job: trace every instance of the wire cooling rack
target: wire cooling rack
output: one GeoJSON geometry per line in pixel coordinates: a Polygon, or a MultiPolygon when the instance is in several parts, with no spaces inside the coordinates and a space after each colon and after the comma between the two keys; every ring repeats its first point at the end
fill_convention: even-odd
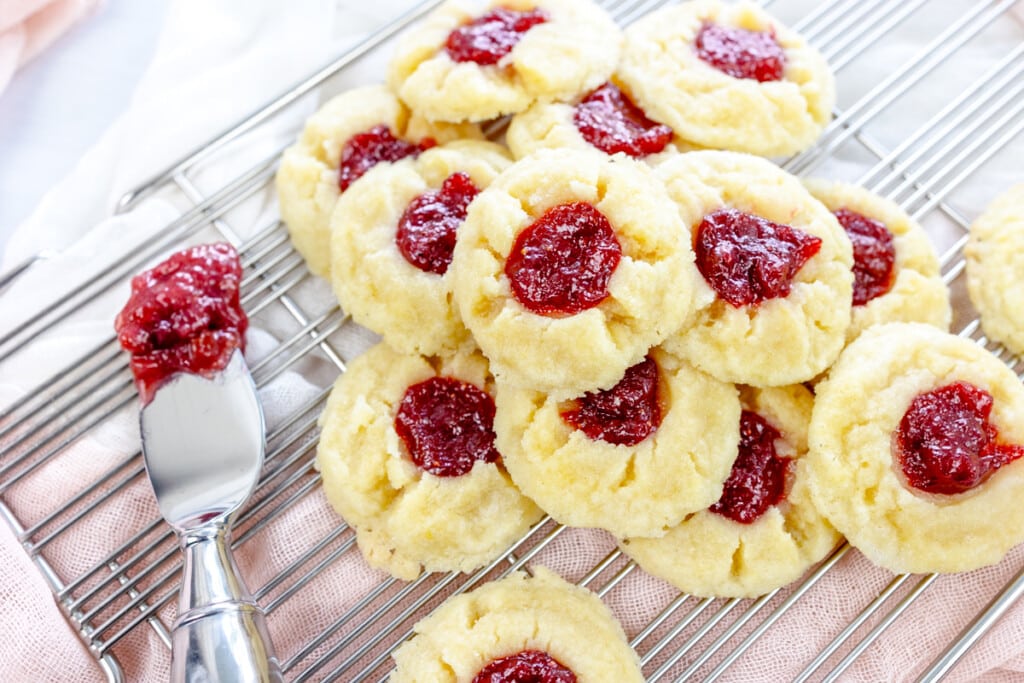
{"type": "MultiPolygon", "coordinates": [[[[958,303],[954,329],[978,341],[1015,367],[1018,361],[984,339],[964,302],[962,249],[969,220],[951,206],[961,188],[984,179],[989,164],[1011,144],[1018,144],[1024,125],[1024,30],[1018,30],[1002,58],[973,70],[972,50],[996,27],[1007,28],[1014,0],[962,2],[962,12],[915,55],[887,51],[907,25],[923,21],[940,0],[831,0],[815,4],[811,13],[794,16],[787,0],[764,3],[821,49],[837,72],[843,107],[816,146],[783,164],[796,174],[857,171],[852,179],[896,201],[938,237],[943,273],[958,303]],[[872,58],[893,60],[878,84],[843,101],[850,68],[872,58]],[[914,108],[914,128],[901,132],[887,126],[906,107],[914,108]],[[941,93],[932,113],[912,93],[941,93]],[[947,80],[953,64],[965,81],[947,80]]],[[[136,629],[151,629],[170,647],[168,610],[176,595],[180,562],[170,530],[155,516],[91,566],[60,576],[48,558],[52,548],[145,476],[140,454],[134,454],[27,521],[10,504],[8,495],[136,401],[125,359],[112,335],[0,414],[0,511],[53,591],[58,604],[112,681],[125,678],[118,659],[136,629]]],[[[283,310],[294,326],[252,372],[261,386],[314,356],[344,372],[345,360],[333,339],[350,322],[336,306],[311,308],[302,291],[311,278],[276,219],[242,242],[230,221],[231,211],[261,197],[276,170],[277,153],[252,166],[214,192],[200,192],[195,179],[216,155],[311,95],[321,84],[370,55],[381,52],[393,36],[440,3],[430,0],[395,20],[267,106],[121,199],[117,211],[128,211],[146,197],[173,189],[192,202],[153,239],[0,336],[0,369],[59,327],[66,314],[94,301],[189,239],[211,229],[239,246],[244,262],[243,303],[252,317],[283,310]]],[[[382,681],[390,670],[390,651],[407,637],[415,621],[447,595],[525,566],[567,530],[545,519],[504,556],[474,574],[429,574],[410,584],[386,579],[334,616],[329,626],[284,659],[288,680],[382,681]]],[[[800,581],[756,600],[720,600],[675,596],[648,622],[629,634],[649,681],[717,680],[852,551],[844,545],[800,581]]],[[[314,468],[316,420],[328,390],[325,386],[313,399],[298,405],[268,436],[267,467],[254,499],[236,522],[236,547],[247,543],[320,485],[314,468]]],[[[830,639],[796,680],[836,680],[884,635],[936,581],[936,576],[898,575],[829,634],[830,639]]],[[[353,532],[341,523],[303,551],[281,572],[253,589],[273,622],[277,609],[342,558],[357,553],[353,532]]],[[[1018,571],[918,678],[929,681],[941,679],[1024,592],[1024,567],[1018,571]]],[[[589,568],[578,581],[605,597],[641,571],[615,550],[589,568]]],[[[668,0],[603,0],[606,8],[623,26],[668,0]]]]}

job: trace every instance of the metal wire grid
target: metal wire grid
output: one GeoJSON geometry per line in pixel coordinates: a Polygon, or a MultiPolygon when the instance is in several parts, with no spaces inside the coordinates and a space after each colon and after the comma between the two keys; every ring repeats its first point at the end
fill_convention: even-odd
{"type": "MultiPolygon", "coordinates": [[[[111,336],[0,415],[0,511],[51,586],[59,604],[113,681],[123,678],[115,651],[129,633],[146,623],[169,645],[168,606],[175,597],[180,562],[172,534],[158,518],[151,521],[89,569],[73,577],[59,577],[46,560],[49,546],[145,476],[138,452],[53,507],[48,514],[25,525],[6,503],[6,493],[136,400],[125,361],[111,336]]],[[[440,3],[431,0],[398,19],[236,127],[121,199],[119,210],[128,210],[146,196],[174,187],[193,202],[152,244],[122,259],[0,338],[0,366],[59,323],[65,313],[93,300],[168,251],[210,228],[240,247],[244,262],[243,303],[251,317],[281,307],[295,323],[292,331],[271,354],[252,368],[261,387],[307,358],[319,357],[344,372],[344,360],[331,340],[349,321],[336,306],[310,312],[301,292],[312,280],[277,221],[242,243],[229,221],[231,212],[263,191],[275,171],[276,153],[212,194],[201,193],[192,179],[217,150],[241,139],[440,3]]],[[[1006,11],[1016,0],[990,0],[976,3],[920,52],[837,117],[814,149],[790,159],[783,167],[795,173],[808,174],[851,141],[876,161],[858,182],[895,200],[917,219],[940,218],[966,231],[967,221],[943,200],[1024,129],[1024,42],[1014,49],[892,151],[871,138],[865,127],[1006,11]]],[[[409,635],[413,622],[446,596],[521,567],[570,531],[545,519],[504,556],[472,575],[428,575],[408,584],[391,579],[377,585],[283,663],[291,680],[385,680],[391,649],[409,635]]],[[[679,595],[631,638],[649,680],[716,680],[851,550],[845,544],[800,582],[755,600],[712,600],[679,595]]],[[[236,547],[246,543],[319,485],[319,475],[312,470],[317,418],[327,391],[300,406],[268,435],[268,462],[257,493],[236,524],[236,547]]],[[[829,0],[795,26],[824,52],[842,80],[841,70],[927,4],[927,0],[829,0]]],[[[839,624],[833,639],[806,667],[797,680],[836,680],[937,578],[901,575],[894,579],[846,625],[839,624]]],[[[354,550],[354,533],[340,523],[255,592],[273,620],[276,609],[354,550]]],[[[1024,567],[920,678],[937,681],[1024,591],[1024,567]]],[[[578,581],[604,597],[630,580],[637,567],[614,549],[578,581]]],[[[606,0],[605,7],[624,25],[668,0],[606,0]]],[[[941,260],[946,283],[961,287],[963,237],[945,252],[941,260]]],[[[980,336],[976,319],[964,324],[960,333],[988,346],[1016,370],[1018,361],[980,336]]]]}

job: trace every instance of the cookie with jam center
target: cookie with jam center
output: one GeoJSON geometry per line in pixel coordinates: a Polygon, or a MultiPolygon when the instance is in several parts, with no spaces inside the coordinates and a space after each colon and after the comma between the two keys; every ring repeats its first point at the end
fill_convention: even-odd
{"type": "Polygon", "coordinates": [[[330,218],[339,197],[361,175],[372,167],[416,155],[429,147],[459,139],[483,139],[479,126],[429,123],[421,117],[411,114],[407,107],[381,84],[352,89],[330,99],[308,119],[298,140],[284,152],[275,180],[281,216],[288,230],[292,243],[315,275],[328,278],[330,269],[330,218]]]}
{"type": "Polygon", "coordinates": [[[518,680],[639,683],[644,681],[637,656],[627,642],[621,626],[607,607],[589,590],[570,584],[544,567],[538,566],[531,569],[533,576],[518,572],[465,593],[451,597],[431,614],[416,624],[413,637],[401,645],[394,653],[396,668],[389,679],[390,683],[456,683],[466,681],[514,681],[518,680]]]}
{"type": "Polygon", "coordinates": [[[619,546],[644,570],[693,595],[721,597],[756,597],[796,580],[837,545],[842,538],[819,513],[810,498],[804,461],[807,450],[807,434],[814,398],[802,384],[768,389],[740,388],[743,409],[739,453],[721,498],[708,508],[690,515],[660,538],[626,538],[619,546]]]}
{"type": "Polygon", "coordinates": [[[416,578],[422,571],[472,571],[499,556],[543,515],[539,509],[516,489],[502,465],[493,437],[493,385],[484,356],[471,347],[440,357],[398,354],[382,342],[354,360],[335,384],[320,420],[321,431],[316,460],[328,501],[357,533],[357,542],[368,563],[406,581],[416,578]]]}
{"type": "Polygon", "coordinates": [[[660,349],[653,349],[642,362],[630,368],[613,388],[564,400],[543,393],[501,385],[497,387],[495,429],[508,471],[521,490],[558,521],[571,526],[603,528],[616,536],[660,536],[690,513],[706,508],[718,499],[734,458],[739,435],[740,406],[735,387],[715,379],[660,349]]]}
{"type": "Polygon", "coordinates": [[[622,38],[620,30],[603,10],[588,0],[506,0],[490,2],[485,8],[458,0],[449,0],[400,40],[388,69],[388,84],[414,111],[431,121],[482,121],[525,110],[535,101],[566,100],[596,87],[609,78],[618,60],[622,38]]]}
{"type": "Polygon", "coordinates": [[[505,140],[516,159],[521,158],[542,149],[571,149],[596,150],[609,154],[623,154],[655,165],[679,152],[692,151],[695,147],[679,138],[669,126],[652,119],[634,102],[626,88],[613,75],[612,79],[592,91],[582,94],[568,102],[539,102],[513,117],[506,132],[505,140]]]}
{"type": "Polygon", "coordinates": [[[693,0],[649,13],[626,30],[623,56],[617,74],[649,116],[672,127],[680,137],[700,147],[732,150],[774,157],[797,153],[813,144],[830,120],[835,98],[835,79],[825,59],[799,35],[749,1],[734,4],[711,0],[693,0]]]}
{"type": "Polygon", "coordinates": [[[758,386],[784,386],[811,380],[830,366],[844,346],[852,311],[852,248],[849,238],[833,214],[804,188],[800,181],[766,160],[751,155],[717,151],[698,151],[676,156],[655,168],[655,175],[664,182],[687,229],[683,239],[693,241],[700,278],[696,292],[697,312],[663,344],[666,348],[722,381],[758,386]]]}
{"type": "Polygon", "coordinates": [[[429,355],[441,352],[452,352],[469,339],[452,302],[451,256],[470,201],[512,162],[502,146],[480,141],[458,141],[426,150],[418,156],[378,166],[356,181],[338,202],[331,219],[331,282],[341,307],[359,323],[382,336],[397,351],[429,355]]]}
{"type": "Polygon", "coordinates": [[[503,383],[568,397],[614,385],[628,368],[680,326],[690,312],[697,275],[689,242],[678,238],[683,231],[678,211],[648,167],[629,158],[612,158],[596,151],[546,150],[516,162],[476,197],[470,207],[453,255],[454,295],[463,321],[491,363],[492,370],[503,383]]]}
{"type": "Polygon", "coordinates": [[[896,572],[949,572],[966,571],[998,562],[1010,548],[1024,540],[1024,508],[1019,504],[1024,459],[1024,386],[1008,367],[976,343],[920,323],[890,323],[869,328],[845,349],[825,380],[818,384],[809,432],[808,472],[811,496],[820,511],[850,542],[876,564],[896,572]]]}
{"type": "Polygon", "coordinates": [[[895,203],[858,186],[816,179],[804,179],[805,187],[835,215],[852,240],[854,261],[854,289],[851,325],[847,332],[847,340],[852,341],[858,334],[872,325],[890,322],[918,322],[930,324],[944,331],[948,330],[952,315],[948,289],[942,280],[935,248],[924,229],[895,203]]]}

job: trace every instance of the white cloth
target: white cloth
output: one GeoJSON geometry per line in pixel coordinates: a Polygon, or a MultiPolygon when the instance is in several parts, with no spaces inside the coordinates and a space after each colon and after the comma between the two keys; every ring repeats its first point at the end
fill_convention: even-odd
{"type": "MultiPolygon", "coordinates": [[[[60,256],[35,266],[0,298],[0,317],[4,330],[33,313],[41,303],[70,288],[114,257],[149,239],[179,210],[174,196],[160,195],[126,216],[108,219],[113,202],[125,191],[244,116],[327,60],[334,50],[401,11],[409,0],[387,0],[371,4],[325,0],[174,0],[155,58],[129,109],[11,239],[3,261],[6,268],[44,249],[60,250],[60,256]]],[[[99,680],[102,675],[57,611],[43,582],[5,526],[0,523],[0,640],[7,655],[0,659],[4,680],[99,680]]],[[[757,657],[743,659],[735,669],[764,679],[784,678],[796,657],[793,642],[821,648],[837,619],[849,620],[864,603],[846,597],[876,593],[888,578],[859,559],[848,559],[824,592],[814,593],[786,618],[757,657]]],[[[124,287],[75,312],[59,334],[41,337],[0,379],[0,408],[110,333],[112,314],[126,297],[124,287]]],[[[934,111],[973,74],[1021,40],[1021,29],[1003,20],[986,40],[964,49],[962,78],[920,94],[919,105],[896,113],[871,130],[892,145],[923,121],[919,111],[934,111]]],[[[243,149],[217,163],[199,182],[217,187],[238,169],[265,157],[291,137],[307,110],[301,107],[260,130],[243,149]]],[[[1013,634],[1024,618],[1019,609],[999,629],[1000,638],[972,652],[970,674],[992,671],[991,680],[1008,680],[1024,671],[1024,655],[1013,634]]],[[[131,421],[121,416],[83,444],[92,470],[57,470],[52,474],[70,480],[87,477],[138,447],[131,421]]],[[[300,624],[314,632],[337,615],[340,602],[291,599],[275,614],[274,637],[285,655],[310,634],[282,629],[279,624],[300,624]]],[[[943,0],[916,16],[919,28],[902,34],[907,40],[868,57],[900,65],[943,28],[947,14],[962,15],[971,0],[943,0]]],[[[606,538],[571,531],[559,545],[560,559],[547,553],[544,559],[571,578],[578,578],[610,549],[606,538]]],[[[957,194],[960,210],[974,216],[995,192],[1021,177],[1016,162],[1024,151],[1019,143],[983,182],[957,194]]],[[[124,643],[132,650],[127,672],[133,680],[159,680],[166,672],[167,652],[144,628],[124,643]]],[[[849,674],[855,680],[882,680],[907,675],[903,640],[885,640],[849,674]]],[[[610,598],[631,634],[653,617],[655,605],[672,593],[648,580],[643,595],[613,592],[610,598]]],[[[1005,567],[956,605],[968,605],[926,634],[932,649],[956,634],[957,620],[981,607],[1007,573],[1005,567]]],[[[290,372],[262,395],[271,421],[313,390],[300,376],[290,372]]],[[[288,533],[274,535],[283,545],[272,549],[273,557],[254,558],[253,550],[239,559],[255,586],[268,579],[289,557],[288,533]]],[[[354,594],[381,579],[349,554],[326,573],[354,594]]],[[[295,511],[294,529],[321,533],[336,520],[318,496],[295,511]]],[[[850,104],[876,84],[878,71],[854,66],[840,77],[842,103],[850,104]]],[[[119,498],[116,521],[154,515],[145,487],[119,498]]],[[[37,487],[11,493],[26,515],[33,514],[55,494],[42,474],[37,487]]],[[[864,166],[855,155],[844,155],[818,172],[854,179],[864,166]]],[[[381,79],[382,57],[375,56],[344,77],[348,85],[381,79]]],[[[52,551],[68,553],[68,571],[85,567],[97,558],[87,542],[52,551]]],[[[274,208],[269,201],[232,221],[237,226],[261,227],[274,208]]],[[[273,323],[250,339],[256,356],[272,345],[273,323]]],[[[943,579],[948,594],[959,594],[955,578],[943,579]]],[[[919,602],[914,611],[928,619],[927,603],[919,602]]],[[[814,3],[804,0],[795,17],[814,3]]]]}

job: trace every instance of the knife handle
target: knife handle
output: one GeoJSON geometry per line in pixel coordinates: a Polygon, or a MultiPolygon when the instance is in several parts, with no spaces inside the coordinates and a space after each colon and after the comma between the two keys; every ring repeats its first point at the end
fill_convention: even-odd
{"type": "Polygon", "coordinates": [[[184,557],[183,579],[178,601],[178,615],[173,628],[171,674],[171,683],[203,683],[219,681],[237,681],[241,683],[277,683],[282,681],[281,671],[266,628],[264,614],[251,595],[239,575],[230,551],[230,533],[224,518],[219,518],[205,525],[190,529],[179,537],[184,557]]]}

